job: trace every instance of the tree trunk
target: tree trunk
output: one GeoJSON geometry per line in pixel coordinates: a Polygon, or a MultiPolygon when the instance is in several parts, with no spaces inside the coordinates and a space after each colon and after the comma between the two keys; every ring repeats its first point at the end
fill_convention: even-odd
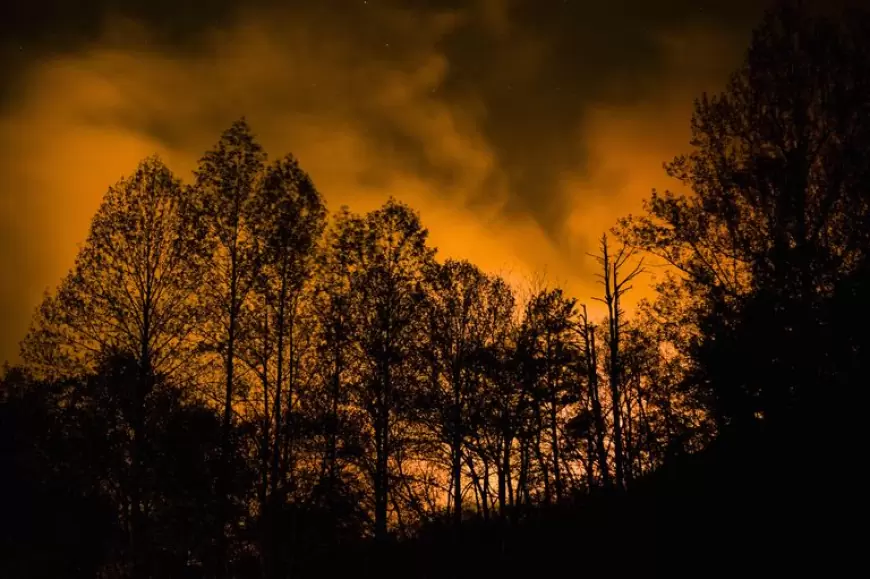
{"type": "Polygon", "coordinates": [[[595,444],[591,428],[586,437],[587,447],[585,459],[585,466],[587,491],[590,491],[595,485],[594,469],[595,463],[595,444]]]}
{"type": "Polygon", "coordinates": [[[288,342],[288,367],[286,393],[286,411],[284,425],[283,450],[284,462],[284,477],[288,486],[288,493],[295,488],[295,425],[293,421],[293,413],[296,375],[297,371],[297,356],[295,340],[296,297],[294,296],[289,319],[286,323],[290,323],[286,333],[288,342]]]}
{"type": "Polygon", "coordinates": [[[263,414],[261,448],[261,487],[260,494],[261,506],[265,510],[266,506],[267,496],[269,491],[270,451],[271,421],[270,417],[269,396],[268,364],[269,360],[268,351],[268,311],[264,303],[265,317],[263,327],[262,373],[261,380],[263,391],[263,414]]]}
{"type": "Polygon", "coordinates": [[[557,411],[557,401],[555,389],[551,387],[550,415],[552,444],[551,442],[554,470],[554,484],[557,502],[561,501],[563,497],[563,492],[560,465],[560,453],[558,432],[557,411]]]}
{"type": "Polygon", "coordinates": [[[604,300],[608,310],[608,319],[609,331],[608,335],[609,355],[609,385],[613,425],[614,459],[616,484],[618,488],[623,488],[625,480],[623,462],[624,458],[622,424],[621,419],[621,398],[620,391],[621,369],[619,343],[620,325],[619,316],[620,312],[619,303],[620,287],[618,279],[618,263],[612,263],[609,256],[606,238],[602,242],[605,294],[604,300]]]}
{"type": "Polygon", "coordinates": [[[279,295],[277,327],[277,350],[275,396],[273,406],[273,411],[275,418],[275,425],[272,456],[271,472],[272,476],[271,485],[271,492],[273,496],[277,493],[279,477],[280,451],[280,443],[282,435],[282,395],[284,376],[284,344],[286,320],[286,264],[283,264],[281,273],[282,277],[279,295]]]}
{"type": "Polygon", "coordinates": [[[501,455],[498,476],[499,490],[498,488],[499,510],[500,517],[504,518],[506,514],[507,508],[511,503],[512,498],[509,489],[511,478],[511,465],[510,456],[513,438],[512,434],[508,431],[504,429],[502,437],[501,455]]]}
{"type": "Polygon", "coordinates": [[[483,514],[485,522],[490,519],[490,489],[489,484],[490,468],[489,461],[484,457],[483,462],[484,468],[482,490],[483,496],[482,496],[484,508],[483,514]]]}
{"type": "Polygon", "coordinates": [[[621,378],[619,343],[619,333],[618,302],[613,302],[617,307],[612,308],[611,319],[610,352],[610,389],[613,420],[614,458],[616,482],[619,488],[623,488],[625,483],[623,437],[622,427],[620,382],[621,378]]]}
{"type": "Polygon", "coordinates": [[[520,481],[518,484],[517,492],[521,498],[521,501],[524,506],[528,506],[531,502],[529,482],[530,456],[530,441],[527,436],[522,442],[521,465],[521,470],[520,481]]]}
{"type": "Polygon", "coordinates": [[[230,464],[232,416],[232,404],[234,373],[234,359],[237,319],[238,313],[238,266],[236,253],[234,247],[231,257],[231,278],[228,298],[229,304],[229,318],[226,357],[225,395],[222,432],[221,471],[218,487],[220,506],[220,514],[219,519],[221,526],[219,533],[218,557],[216,573],[219,578],[225,577],[227,573],[228,541],[224,527],[229,517],[230,464]]]}
{"type": "Polygon", "coordinates": [[[335,365],[332,386],[332,392],[329,441],[329,459],[330,463],[329,474],[329,495],[331,498],[336,486],[338,473],[337,462],[338,418],[339,399],[340,389],[340,379],[342,368],[342,359],[340,346],[336,346],[334,357],[335,357],[335,365]]]}
{"type": "Polygon", "coordinates": [[[453,504],[454,510],[453,514],[454,524],[458,527],[462,521],[462,495],[461,472],[462,451],[461,412],[461,387],[460,382],[461,378],[457,363],[454,360],[453,367],[453,373],[452,440],[452,464],[453,494],[453,504]]]}
{"type": "Polygon", "coordinates": [[[543,422],[540,413],[540,407],[536,402],[535,407],[535,438],[534,449],[535,455],[540,467],[544,484],[544,502],[548,504],[551,502],[552,494],[548,465],[542,449],[542,440],[543,422]]]}
{"type": "Polygon", "coordinates": [[[142,508],[142,487],[143,477],[142,468],[145,440],[145,408],[147,395],[151,388],[152,373],[151,369],[149,344],[150,338],[150,298],[146,290],[140,345],[139,372],[138,380],[135,385],[132,422],[131,473],[132,484],[130,490],[131,511],[130,522],[130,542],[133,561],[133,579],[143,579],[147,577],[144,529],[144,516],[142,508]]]}
{"type": "Polygon", "coordinates": [[[388,408],[388,394],[390,377],[389,364],[385,359],[381,364],[381,385],[377,403],[378,409],[375,422],[376,450],[375,495],[375,537],[378,542],[384,542],[387,537],[387,514],[389,493],[387,476],[388,472],[388,458],[387,454],[389,441],[388,436],[389,421],[388,408]]]}
{"type": "Polygon", "coordinates": [[[587,380],[589,392],[589,397],[592,405],[598,465],[604,488],[609,488],[611,483],[604,436],[606,431],[602,407],[599,396],[597,356],[597,351],[595,341],[595,329],[588,322],[586,307],[583,305],[584,343],[585,353],[587,361],[587,380]]]}

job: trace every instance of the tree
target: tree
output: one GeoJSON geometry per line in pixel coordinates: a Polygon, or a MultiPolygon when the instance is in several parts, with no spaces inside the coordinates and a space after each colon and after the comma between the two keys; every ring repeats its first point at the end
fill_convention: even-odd
{"type": "Polygon", "coordinates": [[[375,536],[382,541],[387,535],[387,519],[390,494],[390,460],[398,446],[393,439],[402,411],[406,409],[417,380],[416,370],[411,363],[418,350],[417,326],[425,297],[424,274],[435,252],[426,246],[427,230],[422,227],[417,214],[405,205],[391,199],[385,205],[362,218],[348,222],[345,232],[350,238],[347,243],[352,264],[351,291],[355,296],[355,343],[359,349],[361,366],[356,392],[360,408],[364,411],[373,436],[374,454],[373,472],[375,536]]]}
{"type": "MultiPolygon", "coordinates": [[[[62,283],[56,295],[45,300],[23,345],[22,355],[31,373],[46,378],[72,377],[93,370],[109,354],[120,353],[134,357],[139,371],[132,413],[132,449],[133,481],[137,481],[144,441],[144,408],[152,390],[154,376],[179,377],[195,368],[193,333],[198,329],[199,302],[197,292],[202,275],[206,248],[202,234],[197,229],[189,196],[180,183],[157,157],[151,157],[141,162],[135,173],[110,188],[92,222],[89,234],[72,270],[62,283]]],[[[133,521],[130,530],[134,547],[141,542],[141,502],[135,482],[132,489],[133,521]]]]}
{"type": "Polygon", "coordinates": [[[604,303],[607,308],[608,381],[611,400],[611,413],[613,432],[615,481],[618,488],[623,488],[627,482],[625,477],[622,405],[622,393],[624,374],[620,345],[621,336],[625,325],[623,318],[624,312],[621,306],[621,298],[631,288],[630,283],[644,271],[642,258],[630,272],[623,277],[623,268],[636,253],[624,245],[615,256],[611,256],[606,235],[601,238],[601,254],[597,258],[604,272],[599,276],[604,287],[604,298],[594,298],[604,303]]]}
{"type": "Polygon", "coordinates": [[[565,476],[569,473],[562,459],[562,448],[564,412],[569,405],[577,401],[577,385],[580,377],[576,374],[580,351],[575,341],[576,309],[576,300],[565,297],[561,289],[543,289],[532,296],[527,306],[523,327],[526,354],[536,369],[530,385],[535,410],[537,435],[536,449],[542,436],[549,439],[550,455],[545,466],[543,455],[538,457],[542,463],[545,488],[545,502],[550,502],[550,485],[547,474],[552,466],[553,488],[555,499],[560,502],[565,496],[565,476]],[[546,412],[546,416],[538,416],[541,411],[546,412]]]}
{"type": "Polygon", "coordinates": [[[489,463],[494,465],[497,481],[497,494],[495,498],[500,518],[506,518],[509,508],[513,503],[513,466],[512,462],[514,443],[518,433],[521,398],[515,365],[515,350],[517,334],[516,303],[512,289],[501,277],[489,275],[480,286],[474,334],[478,342],[466,363],[476,385],[467,392],[466,402],[469,425],[468,436],[476,442],[474,449],[485,465],[486,474],[480,484],[485,488],[489,483],[489,463]]]}
{"type": "Polygon", "coordinates": [[[679,272],[684,296],[694,296],[695,317],[702,336],[693,356],[712,371],[698,376],[696,382],[714,390],[709,397],[721,425],[754,421],[756,414],[770,418],[796,398],[812,398],[819,371],[830,357],[807,342],[821,331],[822,303],[867,257],[867,238],[870,210],[865,194],[870,168],[858,152],[865,149],[870,137],[868,75],[870,47],[867,42],[868,12],[857,8],[832,19],[801,4],[782,2],[770,11],[755,33],[745,61],[722,94],[697,100],[692,123],[692,153],[675,158],[665,169],[693,192],[689,195],[653,192],[643,217],[629,217],[621,223],[621,236],[629,243],[661,257],[679,272]],[[751,360],[754,370],[736,377],[728,366],[735,357],[751,360]],[[753,342],[764,345],[762,357],[753,342]]]}
{"type": "Polygon", "coordinates": [[[583,305],[580,321],[584,352],[584,363],[588,393],[588,401],[594,423],[591,428],[587,428],[591,439],[594,430],[594,443],[590,444],[588,473],[590,481],[592,470],[591,466],[592,446],[595,450],[593,454],[597,455],[598,468],[603,486],[608,489],[611,485],[610,472],[607,457],[607,449],[605,441],[606,431],[604,416],[599,394],[598,367],[598,352],[595,339],[596,331],[596,326],[590,323],[586,306],[583,305]]]}
{"type": "MultiPolygon", "coordinates": [[[[259,410],[260,487],[259,491],[262,513],[276,508],[288,491],[295,483],[294,435],[298,428],[294,416],[302,355],[304,351],[302,337],[308,333],[301,320],[315,264],[315,251],[324,226],[326,211],[321,196],[293,156],[288,155],[265,168],[262,179],[251,194],[250,233],[258,238],[251,241],[258,253],[252,260],[256,262],[256,276],[248,299],[243,302],[237,339],[240,357],[260,380],[262,406],[259,410]]],[[[278,541],[273,530],[267,532],[272,551],[277,549],[278,541]]]]}
{"type": "Polygon", "coordinates": [[[483,313],[487,277],[471,263],[448,260],[442,265],[435,266],[430,277],[430,329],[436,371],[435,384],[435,405],[441,412],[438,422],[442,435],[450,449],[450,475],[453,487],[451,492],[454,523],[460,525],[462,517],[462,467],[465,457],[465,440],[469,429],[467,411],[468,400],[471,396],[473,360],[483,348],[486,340],[483,313]],[[446,383],[446,390],[441,387],[446,383]]]}
{"type": "Polygon", "coordinates": [[[126,537],[121,519],[122,512],[101,489],[99,473],[105,472],[106,461],[101,460],[104,449],[116,446],[116,434],[104,428],[92,439],[75,415],[77,408],[68,404],[71,392],[79,386],[73,377],[55,381],[32,380],[22,369],[9,369],[0,379],[0,464],[4,474],[0,486],[0,509],[4,514],[0,529],[0,573],[7,577],[24,579],[35,575],[48,576],[93,577],[112,560],[123,556],[118,547],[126,537]]]}
{"type": "Polygon", "coordinates": [[[343,431],[342,410],[348,403],[345,384],[349,381],[354,359],[351,349],[353,345],[354,317],[352,285],[353,260],[352,252],[361,239],[362,220],[343,207],[326,233],[324,246],[319,255],[314,301],[318,335],[318,352],[322,367],[324,408],[322,412],[323,418],[325,446],[322,470],[325,474],[325,494],[333,499],[341,477],[339,460],[340,440],[343,431]]]}
{"type": "MultiPolygon", "coordinates": [[[[228,464],[230,454],[236,372],[237,342],[240,330],[239,323],[245,301],[258,279],[261,241],[258,229],[260,216],[257,212],[257,191],[261,185],[266,155],[254,138],[245,120],[241,119],[224,132],[216,146],[201,158],[195,174],[194,191],[197,199],[201,223],[212,246],[211,262],[202,280],[202,293],[208,307],[207,323],[203,333],[208,348],[222,357],[224,368],[223,415],[223,453],[228,464]]],[[[225,472],[218,483],[220,487],[227,488],[230,472],[225,472]]]]}
{"type": "Polygon", "coordinates": [[[202,235],[197,229],[190,197],[179,181],[157,157],[150,157],[140,163],[135,173],[109,189],[92,221],[89,234],[72,270],[63,281],[55,295],[46,298],[36,315],[30,332],[22,344],[22,357],[30,374],[50,378],[73,375],[83,370],[92,370],[108,351],[121,351],[135,356],[144,372],[158,372],[170,376],[186,370],[194,352],[192,336],[197,327],[198,306],[197,291],[202,278],[206,248],[202,235]]]}
{"type": "MultiPolygon", "coordinates": [[[[195,570],[206,562],[221,525],[216,524],[214,482],[220,463],[220,422],[212,411],[191,399],[190,390],[155,376],[143,409],[136,395],[141,377],[136,357],[121,353],[106,356],[90,374],[53,381],[36,381],[11,371],[0,383],[0,422],[16,431],[2,455],[11,476],[3,483],[13,500],[24,502],[24,509],[3,511],[13,515],[3,521],[9,531],[18,526],[20,555],[15,558],[24,577],[57,564],[57,573],[92,576],[120,573],[124,576],[170,576],[195,570]],[[133,426],[137,420],[145,434],[138,447],[133,445],[133,426]],[[140,535],[131,535],[134,524],[140,535]],[[131,502],[140,501],[138,512],[131,502]]],[[[239,480],[244,478],[244,464],[233,464],[239,480]]]]}
{"type": "Polygon", "coordinates": [[[287,416],[292,416],[295,372],[298,367],[295,343],[301,298],[314,268],[315,250],[324,226],[326,211],[321,197],[308,176],[300,169],[297,161],[290,155],[273,164],[267,172],[262,191],[262,205],[257,209],[269,218],[264,225],[265,267],[261,289],[273,315],[277,353],[274,402],[275,436],[272,458],[272,492],[277,493],[281,452],[279,444],[282,436],[282,392],[284,388],[284,366],[285,342],[289,342],[288,356],[290,361],[287,392],[287,416]]]}

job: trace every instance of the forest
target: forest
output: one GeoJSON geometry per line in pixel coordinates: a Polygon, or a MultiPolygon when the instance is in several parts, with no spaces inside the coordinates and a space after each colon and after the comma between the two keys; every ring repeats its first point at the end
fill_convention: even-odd
{"type": "Polygon", "coordinates": [[[437,577],[668,573],[716,574],[816,569],[829,574],[862,551],[857,537],[863,396],[870,342],[861,312],[870,313],[870,20],[865,8],[837,12],[781,2],[756,28],[743,62],[720,93],[695,100],[690,152],[664,165],[687,192],[651,192],[642,213],[624,217],[602,237],[597,255],[600,312],[542,279],[518,287],[465,261],[439,259],[419,213],[395,198],[368,214],[327,210],[323,196],[293,155],[269,158],[244,117],[232,124],[200,159],[191,183],[184,183],[155,155],[107,190],[71,271],[41,303],[21,344],[21,364],[4,368],[0,382],[0,577],[136,578],[437,577]],[[653,262],[668,264],[656,278],[655,296],[628,312],[623,302],[653,262]]]}

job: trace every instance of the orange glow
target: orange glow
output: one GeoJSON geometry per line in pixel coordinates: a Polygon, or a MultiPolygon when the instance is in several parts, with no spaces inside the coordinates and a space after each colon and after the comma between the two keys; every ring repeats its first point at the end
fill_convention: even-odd
{"type": "MultiPolygon", "coordinates": [[[[556,176],[557,190],[521,191],[513,190],[505,162],[483,129],[490,112],[472,88],[447,96],[445,88],[453,67],[440,42],[475,14],[492,34],[507,38],[514,25],[502,2],[482,1],[467,11],[433,13],[417,17],[383,7],[376,18],[385,38],[379,52],[358,46],[342,29],[317,19],[317,27],[279,12],[254,11],[236,20],[234,26],[206,33],[194,52],[171,54],[153,48],[148,30],[128,21],[112,20],[101,40],[78,51],[35,63],[23,80],[24,95],[0,114],[0,213],[5,271],[0,288],[0,313],[6,327],[0,337],[0,359],[12,359],[43,291],[53,287],[70,267],[104,191],[122,175],[132,172],[139,159],[156,152],[187,182],[196,160],[234,119],[244,114],[272,158],[292,151],[335,211],[344,203],[357,213],[372,209],[392,195],[418,209],[440,256],[466,258],[517,283],[540,271],[594,309],[590,297],[598,294],[594,260],[585,254],[596,250],[597,239],[622,215],[637,210],[651,188],[671,186],[661,168],[662,161],[687,148],[691,98],[704,89],[716,89],[733,66],[730,51],[706,30],[687,30],[660,39],[667,60],[664,73],[645,101],[611,106],[588,104],[574,133],[585,154],[577,157],[577,171],[556,176]],[[564,231],[553,232],[531,216],[505,209],[510,198],[521,196],[532,201],[556,195],[569,199],[564,231]],[[380,134],[398,135],[416,145],[422,159],[409,159],[408,151],[380,134]],[[404,48],[401,54],[389,53],[391,42],[404,48]]],[[[522,69],[544,65],[543,59],[531,45],[522,69]]],[[[627,305],[650,293],[640,283],[627,305]]]]}

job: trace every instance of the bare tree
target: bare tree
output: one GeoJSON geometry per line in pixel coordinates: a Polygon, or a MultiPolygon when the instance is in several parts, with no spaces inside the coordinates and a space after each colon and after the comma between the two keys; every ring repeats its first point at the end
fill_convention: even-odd
{"type": "Polygon", "coordinates": [[[594,422],[595,452],[597,456],[598,467],[602,482],[605,488],[611,487],[610,469],[607,458],[607,449],[605,441],[606,431],[606,426],[599,393],[598,366],[598,353],[595,339],[596,327],[590,323],[586,306],[583,305],[580,321],[581,325],[580,329],[583,341],[585,370],[589,404],[591,405],[591,414],[594,422]]]}
{"type": "Polygon", "coordinates": [[[614,257],[610,253],[606,234],[601,237],[600,255],[596,257],[604,272],[598,275],[604,288],[604,298],[594,298],[604,303],[607,309],[608,334],[608,377],[611,400],[611,408],[613,435],[615,477],[617,486],[623,489],[626,483],[625,472],[625,460],[622,417],[622,394],[624,370],[621,358],[620,343],[621,334],[625,324],[623,318],[624,312],[621,306],[621,297],[632,288],[630,283],[643,272],[643,258],[639,259],[632,269],[623,278],[622,273],[624,267],[637,253],[624,244],[614,257]]]}

